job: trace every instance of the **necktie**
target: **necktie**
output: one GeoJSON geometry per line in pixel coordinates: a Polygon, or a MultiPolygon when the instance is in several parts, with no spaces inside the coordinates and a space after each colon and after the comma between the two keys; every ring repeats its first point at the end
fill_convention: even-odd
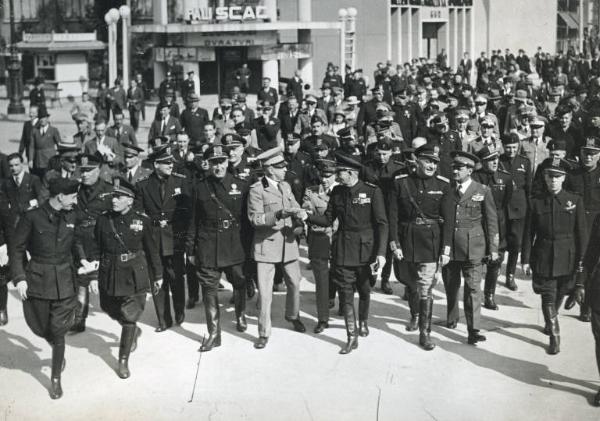
{"type": "Polygon", "coordinates": [[[15,177],[14,179],[15,183],[17,186],[18,187],[20,186],[21,182],[19,177],[15,177]]]}
{"type": "Polygon", "coordinates": [[[461,198],[463,194],[462,191],[462,185],[459,184],[456,189],[456,193],[459,198],[461,198]]]}
{"type": "Polygon", "coordinates": [[[160,192],[161,200],[165,201],[164,200],[166,193],[166,180],[162,179],[160,181],[160,192]]]}
{"type": "Polygon", "coordinates": [[[161,129],[161,134],[163,134],[164,136],[166,125],[166,120],[164,119],[162,120],[161,129]]]}
{"type": "Polygon", "coordinates": [[[128,174],[128,179],[129,183],[132,183],[133,175],[133,171],[129,171],[128,174]]]}

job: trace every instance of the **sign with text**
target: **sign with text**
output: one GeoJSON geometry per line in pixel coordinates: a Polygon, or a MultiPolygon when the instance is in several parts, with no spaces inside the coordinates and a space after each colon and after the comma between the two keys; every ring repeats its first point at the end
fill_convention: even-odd
{"type": "Polygon", "coordinates": [[[444,7],[420,7],[421,19],[422,22],[449,22],[449,9],[444,7]]]}
{"type": "Polygon", "coordinates": [[[272,60],[295,59],[311,58],[312,54],[312,44],[308,43],[297,44],[295,43],[291,43],[287,44],[282,44],[271,46],[263,46],[260,58],[262,60],[272,60]]]}
{"type": "Polygon", "coordinates": [[[188,34],[186,40],[185,44],[191,46],[214,47],[228,47],[247,46],[262,45],[277,44],[277,33],[274,31],[256,31],[254,32],[201,33],[188,34]]]}
{"type": "Polygon", "coordinates": [[[216,60],[215,50],[211,48],[195,47],[156,47],[154,50],[155,61],[160,62],[178,61],[195,62],[208,62],[216,60]]]}
{"type": "Polygon", "coordinates": [[[247,0],[243,1],[237,0],[216,1],[202,0],[183,0],[182,20],[190,24],[211,22],[220,23],[240,21],[260,21],[269,19],[269,15],[274,12],[262,4],[262,0],[247,0]]]}

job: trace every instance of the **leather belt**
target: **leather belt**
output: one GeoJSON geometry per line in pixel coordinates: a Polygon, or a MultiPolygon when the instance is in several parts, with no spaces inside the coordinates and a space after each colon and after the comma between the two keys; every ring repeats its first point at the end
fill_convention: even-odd
{"type": "Polygon", "coordinates": [[[221,219],[217,220],[208,220],[204,221],[203,226],[208,227],[206,228],[227,229],[239,226],[236,220],[230,219],[221,219]]]}
{"type": "Polygon", "coordinates": [[[127,262],[132,260],[141,255],[142,251],[138,251],[136,252],[132,252],[120,254],[110,254],[108,253],[104,255],[106,256],[116,258],[120,261],[123,262],[127,262]]]}
{"type": "Polygon", "coordinates": [[[84,220],[79,223],[79,227],[84,228],[95,226],[96,222],[96,220],[94,219],[87,219],[85,220],[84,220]]]}
{"type": "Polygon", "coordinates": [[[418,217],[413,221],[414,224],[419,225],[430,225],[439,224],[443,222],[441,219],[434,219],[418,217]]]}
{"type": "Polygon", "coordinates": [[[153,219],[152,222],[153,225],[163,227],[172,223],[173,222],[167,219],[153,219]]]}

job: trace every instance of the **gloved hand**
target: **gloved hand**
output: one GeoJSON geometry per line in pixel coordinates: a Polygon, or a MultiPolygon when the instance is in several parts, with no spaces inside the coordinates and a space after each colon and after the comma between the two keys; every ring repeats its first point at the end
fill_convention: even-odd
{"type": "Polygon", "coordinates": [[[564,308],[569,311],[575,304],[576,303],[580,305],[584,302],[585,298],[585,291],[584,287],[580,285],[576,285],[576,286],[569,296],[565,303],[565,304],[564,308]]]}

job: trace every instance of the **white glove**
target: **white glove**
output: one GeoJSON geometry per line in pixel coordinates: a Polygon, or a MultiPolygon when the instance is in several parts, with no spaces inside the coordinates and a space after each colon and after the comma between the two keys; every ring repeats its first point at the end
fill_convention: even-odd
{"type": "Polygon", "coordinates": [[[393,253],[395,259],[397,259],[399,261],[403,260],[404,258],[402,251],[402,250],[397,248],[393,253]]]}
{"type": "Polygon", "coordinates": [[[92,280],[91,282],[90,280],[89,290],[94,294],[98,294],[98,280],[92,280]]]}
{"type": "Polygon", "coordinates": [[[385,266],[386,262],[386,258],[383,256],[377,256],[376,258],[376,262],[378,267],[378,271],[381,271],[384,266],[385,266]]]}
{"type": "Polygon", "coordinates": [[[20,281],[16,284],[17,290],[20,296],[23,301],[27,299],[28,298],[27,294],[28,286],[27,282],[24,280],[20,281]]]}
{"type": "Polygon", "coordinates": [[[0,266],[4,266],[8,264],[8,258],[7,245],[5,244],[1,246],[0,247],[0,266]]]}

